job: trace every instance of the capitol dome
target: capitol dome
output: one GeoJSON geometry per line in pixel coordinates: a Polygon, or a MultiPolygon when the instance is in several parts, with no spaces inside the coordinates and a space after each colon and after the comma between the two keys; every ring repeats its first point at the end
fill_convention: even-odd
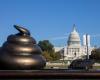
{"type": "Polygon", "coordinates": [[[73,26],[73,30],[70,34],[68,40],[68,45],[80,45],[80,38],[79,34],[76,30],[75,25],[73,26]]]}

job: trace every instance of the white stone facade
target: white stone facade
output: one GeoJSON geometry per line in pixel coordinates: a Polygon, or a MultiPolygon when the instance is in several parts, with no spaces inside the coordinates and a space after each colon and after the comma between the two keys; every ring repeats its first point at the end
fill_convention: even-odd
{"type": "Polygon", "coordinates": [[[90,56],[92,49],[93,51],[93,47],[91,47],[90,42],[90,34],[89,36],[88,34],[86,39],[86,35],[87,34],[83,35],[83,40],[81,41],[80,36],[75,27],[75,26],[74,24],[73,29],[68,38],[67,45],[63,47],[55,47],[55,51],[60,51],[63,56],[64,56],[64,60],[74,60],[80,58],[85,58],[87,54],[87,44],[88,46],[88,53],[90,56]],[[82,41],[83,41],[82,46],[81,43],[82,41]]]}
{"type": "MultiPolygon", "coordinates": [[[[75,60],[75,59],[82,58],[87,55],[87,45],[81,45],[81,40],[80,39],[79,33],[76,31],[75,26],[74,24],[73,31],[70,33],[69,38],[68,37],[67,46],[64,47],[64,58],[65,60],[75,60]]],[[[90,56],[91,52],[93,48],[90,46],[90,36],[89,36],[89,40],[88,41],[89,41],[88,52],[90,56]]],[[[84,39],[84,38],[83,39],[84,39]]],[[[84,40],[85,41],[85,40],[84,40]]],[[[84,43],[83,44],[84,44],[84,43]]]]}

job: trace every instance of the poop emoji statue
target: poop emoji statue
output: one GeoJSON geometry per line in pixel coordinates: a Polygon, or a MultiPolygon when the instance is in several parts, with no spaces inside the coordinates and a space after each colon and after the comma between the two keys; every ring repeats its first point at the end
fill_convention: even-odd
{"type": "Polygon", "coordinates": [[[45,59],[42,55],[42,52],[40,48],[36,43],[35,39],[31,37],[30,32],[26,29],[22,27],[15,25],[13,26],[20,32],[18,33],[13,35],[9,35],[6,42],[4,42],[4,43],[0,49],[0,69],[5,70],[29,70],[42,69],[44,68],[46,64],[46,60],[45,59]]]}

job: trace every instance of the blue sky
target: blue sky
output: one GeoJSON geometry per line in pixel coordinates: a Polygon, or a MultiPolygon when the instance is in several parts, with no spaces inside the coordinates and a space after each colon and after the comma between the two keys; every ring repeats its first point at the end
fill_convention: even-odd
{"type": "Polygon", "coordinates": [[[56,46],[62,46],[66,45],[67,41],[67,37],[68,35],[72,30],[73,23],[74,24],[76,24],[77,29],[80,34],[81,38],[83,34],[87,33],[91,35],[91,41],[91,45],[96,45],[100,46],[100,36],[99,38],[100,30],[100,0],[0,0],[0,45],[2,45],[6,40],[8,35],[12,34],[16,34],[17,32],[18,31],[13,28],[14,23],[25,27],[26,28],[30,30],[31,34],[37,41],[41,40],[48,39],[56,46]],[[94,35],[96,35],[96,37],[92,37],[94,35]]]}

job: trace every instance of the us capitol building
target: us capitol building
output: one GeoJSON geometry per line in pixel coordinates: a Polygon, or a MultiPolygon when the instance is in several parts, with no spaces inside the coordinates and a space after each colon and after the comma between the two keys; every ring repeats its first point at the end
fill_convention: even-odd
{"type": "Polygon", "coordinates": [[[79,34],[76,29],[75,25],[73,25],[73,29],[68,38],[67,45],[66,46],[62,48],[61,46],[61,48],[59,47],[60,48],[55,47],[55,51],[57,51],[57,50],[61,52],[62,52],[64,59],[65,60],[73,60],[86,57],[87,53],[87,45],[88,47],[88,54],[90,55],[93,48],[92,46],[91,48],[90,41],[90,35],[85,36],[87,35],[85,33],[83,36],[83,41],[82,39],[83,43],[81,46],[81,40],[79,34]]]}

